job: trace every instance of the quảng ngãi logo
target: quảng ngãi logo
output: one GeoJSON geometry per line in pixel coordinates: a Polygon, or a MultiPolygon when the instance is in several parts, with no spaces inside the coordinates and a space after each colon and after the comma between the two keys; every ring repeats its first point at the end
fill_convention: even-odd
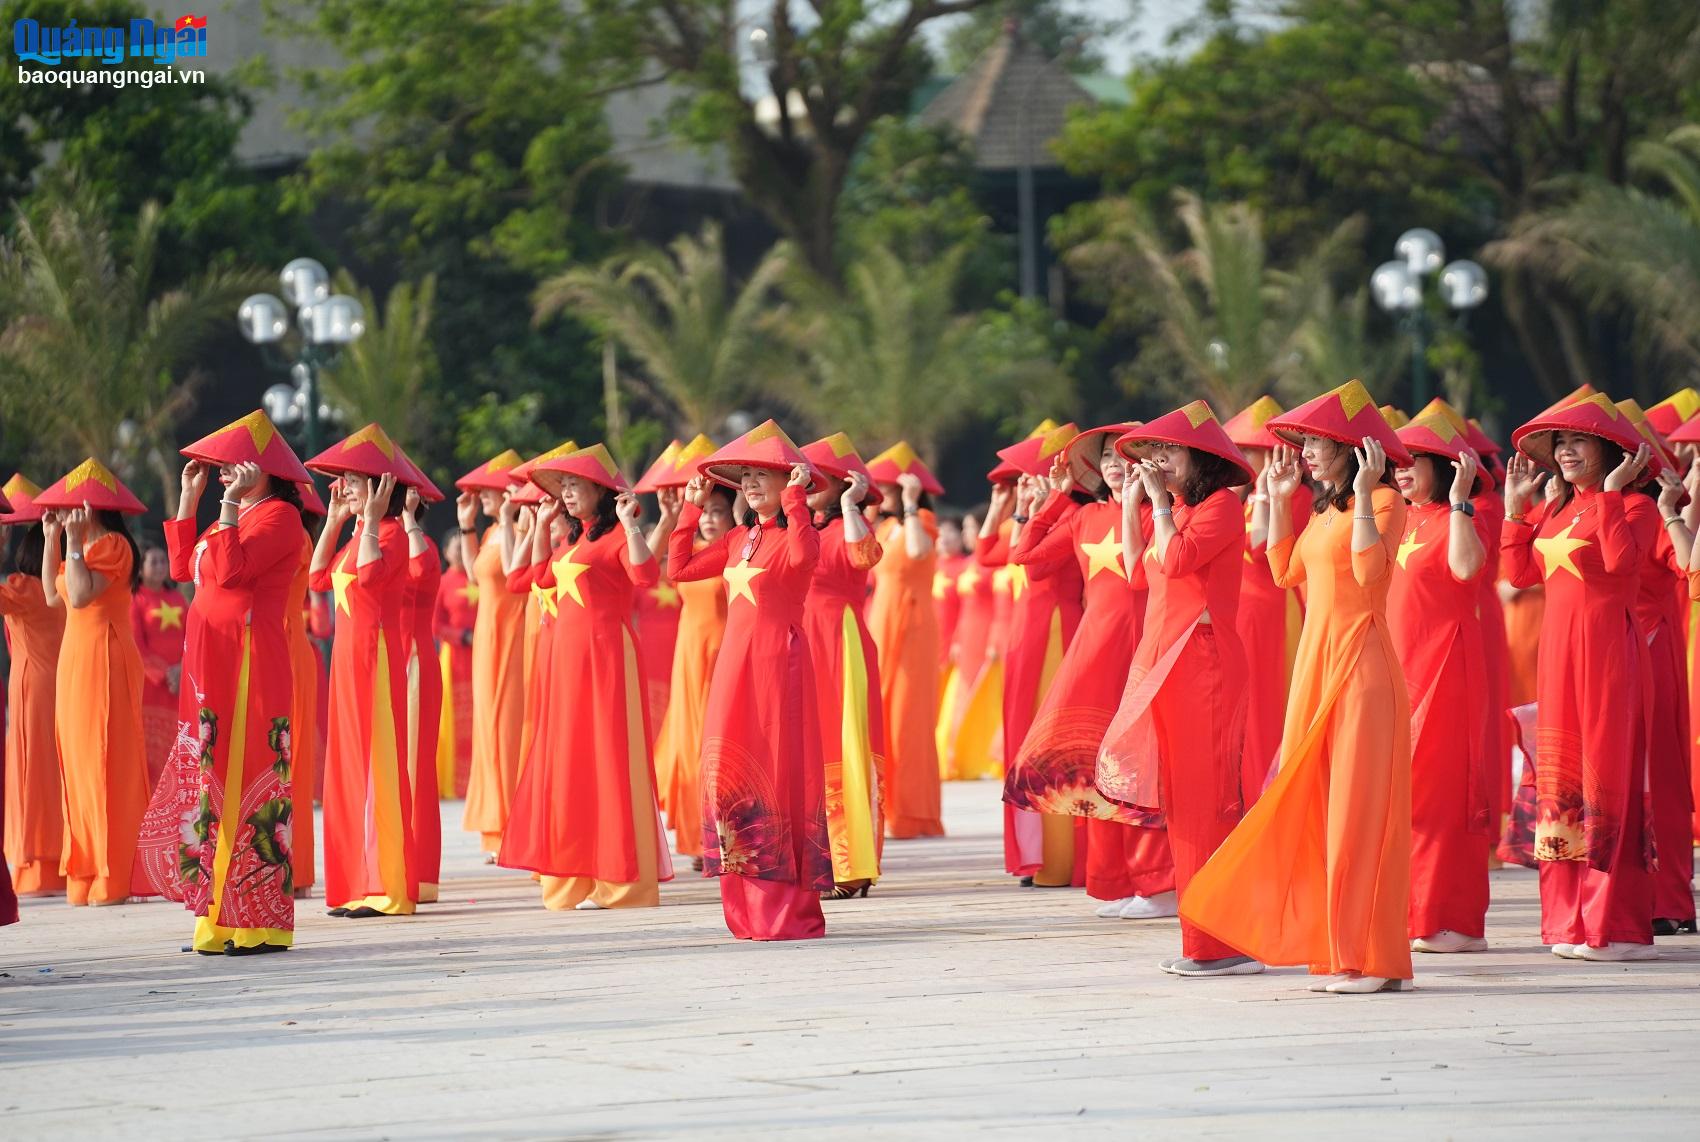
{"type": "Polygon", "coordinates": [[[64,27],[43,27],[38,20],[26,18],[15,21],[13,31],[13,50],[20,63],[29,62],[55,67],[67,62],[97,62],[105,66],[121,66],[127,59],[144,58],[159,66],[169,66],[179,59],[207,57],[207,17],[186,13],[169,26],[161,26],[146,18],[131,19],[127,27],[82,27],[74,17],[64,27]]]}

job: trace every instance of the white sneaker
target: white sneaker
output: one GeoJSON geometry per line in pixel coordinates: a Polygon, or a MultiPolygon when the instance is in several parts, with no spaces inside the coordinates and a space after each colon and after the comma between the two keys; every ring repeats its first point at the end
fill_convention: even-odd
{"type": "Polygon", "coordinates": [[[605,907],[591,898],[587,897],[579,902],[574,906],[575,910],[601,910],[605,907]]]}
{"type": "Polygon", "coordinates": [[[1625,942],[1610,942],[1601,948],[1585,945],[1575,946],[1575,958],[1596,962],[1644,961],[1658,959],[1659,955],[1654,945],[1625,942]]]}
{"type": "Polygon", "coordinates": [[[1178,903],[1176,893],[1172,891],[1147,898],[1139,896],[1131,897],[1118,914],[1121,919],[1143,919],[1173,917],[1178,914],[1178,903]]]}
{"type": "Polygon", "coordinates": [[[1361,975],[1336,981],[1328,985],[1325,990],[1331,994],[1372,994],[1384,991],[1402,991],[1411,989],[1413,981],[1361,975]]]}
{"type": "Polygon", "coordinates": [[[1558,957],[1568,959],[1580,959],[1579,949],[1586,946],[1563,943],[1551,945],[1552,954],[1558,957]]]}
{"type": "Polygon", "coordinates": [[[1108,919],[1116,919],[1120,917],[1123,909],[1132,902],[1138,899],[1137,897],[1127,897],[1102,903],[1095,911],[1096,917],[1108,919]]]}
{"type": "Polygon", "coordinates": [[[1437,932],[1411,941],[1411,950],[1417,952],[1445,954],[1450,953],[1481,952],[1489,949],[1485,939],[1468,936],[1452,930],[1443,929],[1437,932]]]}
{"type": "Polygon", "coordinates": [[[1206,961],[1200,961],[1185,957],[1171,961],[1165,961],[1159,967],[1176,976],[1191,978],[1205,978],[1217,976],[1231,976],[1261,974],[1266,969],[1262,963],[1250,957],[1241,955],[1206,961]]]}

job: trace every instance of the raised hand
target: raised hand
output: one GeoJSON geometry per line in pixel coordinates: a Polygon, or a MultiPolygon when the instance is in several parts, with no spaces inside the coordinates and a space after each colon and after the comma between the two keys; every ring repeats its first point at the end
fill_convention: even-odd
{"type": "Polygon", "coordinates": [[[710,480],[706,476],[699,474],[692,478],[686,486],[684,493],[685,500],[692,505],[701,508],[706,507],[709,498],[710,480]]]}
{"type": "Polygon", "coordinates": [[[66,517],[64,525],[67,542],[71,547],[82,548],[89,532],[93,512],[86,501],[83,506],[70,511],[66,517]]]}
{"type": "Polygon", "coordinates": [[[258,464],[250,461],[243,461],[233,465],[230,481],[226,487],[226,497],[239,501],[243,499],[259,487],[266,477],[258,464]]]}
{"type": "Polygon", "coordinates": [[[191,516],[204,493],[209,479],[209,467],[200,461],[189,460],[182,470],[180,488],[180,503],[189,507],[191,516]]]}
{"type": "Polygon", "coordinates": [[[1455,473],[1449,496],[1451,504],[1467,503],[1471,498],[1479,468],[1479,462],[1473,450],[1465,449],[1452,464],[1455,473]]]}
{"type": "Polygon", "coordinates": [[[811,473],[808,465],[799,463],[792,467],[787,483],[787,487],[798,488],[807,488],[812,481],[811,473]]]}
{"type": "Polygon", "coordinates": [[[405,491],[402,518],[405,530],[412,531],[417,525],[417,514],[421,506],[422,501],[416,489],[409,485],[405,491]]]}
{"type": "Polygon", "coordinates": [[[479,512],[479,503],[478,498],[473,492],[462,492],[456,499],[456,514],[459,527],[464,531],[471,531],[475,529],[479,512]]]}
{"type": "Polygon", "coordinates": [[[1352,449],[1358,464],[1358,471],[1354,479],[1353,493],[1356,498],[1367,501],[1386,472],[1387,458],[1384,447],[1374,438],[1364,437],[1361,446],[1352,449]]]}
{"type": "Polygon", "coordinates": [[[1643,443],[1633,455],[1628,455],[1605,479],[1602,489],[1608,492],[1621,491],[1637,483],[1653,457],[1650,445],[1643,443]]]}
{"type": "Polygon", "coordinates": [[[377,481],[367,479],[367,494],[362,513],[363,524],[369,529],[377,528],[387,514],[396,485],[395,476],[386,472],[377,481]]]}
{"type": "Polygon", "coordinates": [[[1662,470],[1657,477],[1660,487],[1658,505],[1662,516],[1668,518],[1676,512],[1685,494],[1684,483],[1672,471],[1662,470]]]}
{"type": "Polygon", "coordinates": [[[1504,496],[1505,510],[1508,517],[1514,518],[1521,515],[1536,492],[1540,490],[1543,475],[1532,460],[1518,451],[1507,460],[1504,496]]]}
{"type": "Polygon", "coordinates": [[[662,515],[676,520],[681,510],[684,498],[682,490],[676,487],[663,487],[657,491],[658,502],[662,515]]]}
{"type": "Polygon", "coordinates": [[[339,528],[352,516],[352,510],[343,495],[343,480],[339,478],[331,482],[327,504],[327,527],[339,528]]]}
{"type": "Polygon", "coordinates": [[[901,492],[902,503],[905,511],[915,511],[919,506],[922,491],[922,485],[918,476],[908,472],[898,475],[897,482],[901,492]]]}
{"type": "Polygon", "coordinates": [[[56,549],[64,524],[64,511],[60,509],[47,509],[43,515],[42,522],[45,544],[49,549],[56,549]]]}
{"type": "Polygon", "coordinates": [[[1264,486],[1271,497],[1285,500],[1297,491],[1302,481],[1300,458],[1298,450],[1284,443],[1276,446],[1264,472],[1264,486]]]}
{"type": "Polygon", "coordinates": [[[841,505],[846,514],[854,510],[857,505],[861,504],[866,497],[870,485],[867,476],[859,471],[852,471],[849,475],[846,488],[840,498],[841,505]]]}
{"type": "Polygon", "coordinates": [[[625,527],[630,528],[636,526],[642,514],[642,505],[636,496],[628,491],[617,495],[615,503],[615,515],[625,527]]]}
{"type": "Polygon", "coordinates": [[[498,511],[498,523],[512,527],[516,522],[521,505],[515,504],[511,491],[503,493],[502,501],[498,511]]]}
{"type": "Polygon", "coordinates": [[[1066,495],[1073,490],[1075,483],[1073,472],[1065,451],[1055,456],[1048,478],[1051,490],[1057,494],[1066,495]]]}

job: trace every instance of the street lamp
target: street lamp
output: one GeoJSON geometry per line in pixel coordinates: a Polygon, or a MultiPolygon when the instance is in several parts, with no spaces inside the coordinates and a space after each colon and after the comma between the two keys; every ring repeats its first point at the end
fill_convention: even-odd
{"type": "MultiPolygon", "coordinates": [[[[320,451],[319,423],[332,417],[333,410],[319,398],[318,371],[335,360],[342,346],[355,342],[364,332],[364,312],[358,300],[350,296],[330,293],[329,276],[324,266],[312,258],[297,258],[288,263],[279,275],[283,291],[295,309],[301,347],[295,359],[287,364],[292,383],[269,386],[263,397],[265,412],[282,428],[303,427],[306,454],[310,457],[320,451]]],[[[242,301],[236,318],[244,338],[260,347],[275,364],[270,347],[282,341],[290,330],[289,305],[271,294],[256,294],[242,301]]]]}
{"type": "Polygon", "coordinates": [[[1468,311],[1481,305],[1488,295],[1487,275],[1479,264],[1465,259],[1446,263],[1443,241],[1433,230],[1418,227],[1401,234],[1395,244],[1396,259],[1382,264],[1371,274],[1371,290],[1378,306],[1398,320],[1401,330],[1412,337],[1412,408],[1418,411],[1429,402],[1429,384],[1426,352],[1433,329],[1424,303],[1424,279],[1437,272],[1442,303],[1457,314],[1460,327],[1468,311]]]}

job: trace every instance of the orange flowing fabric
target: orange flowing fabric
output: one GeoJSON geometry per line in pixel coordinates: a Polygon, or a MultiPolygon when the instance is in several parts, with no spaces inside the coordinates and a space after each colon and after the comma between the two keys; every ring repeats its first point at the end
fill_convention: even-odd
{"type": "Polygon", "coordinates": [[[141,832],[137,868],[158,894],[183,903],[196,917],[193,946],[201,953],[294,943],[292,749],[293,680],[284,619],[306,537],[297,508],[271,496],[240,512],[234,528],[216,524],[198,537],[194,519],[168,519],[164,528],[173,579],[195,583],[196,595],[188,613],[178,729],[164,778],[154,793],[141,832]]]}
{"type": "Polygon", "coordinates": [[[411,914],[417,909],[419,881],[412,834],[412,795],[408,780],[406,745],[407,709],[406,657],[412,620],[403,610],[404,584],[412,570],[407,538],[398,519],[386,518],[379,525],[379,558],[361,567],[357,562],[363,524],[357,523],[350,540],[325,569],[312,575],[311,589],[333,591],[336,627],[332,656],[328,735],[323,796],[326,903],[331,907],[368,908],[387,915],[411,914]]]}
{"type": "Polygon", "coordinates": [[[170,688],[169,672],[181,665],[184,653],[185,618],[188,602],[174,585],[156,589],[141,585],[134,590],[131,606],[132,629],[143,663],[145,680],[142,701],[143,723],[150,792],[156,787],[177,733],[178,717],[178,695],[170,688]]]}
{"type": "Polygon", "coordinates": [[[483,852],[492,853],[499,849],[521,762],[521,741],[526,691],[524,661],[527,596],[509,591],[502,561],[496,526],[487,529],[473,566],[478,594],[472,649],[473,730],[472,760],[463,819],[463,830],[480,833],[483,852]]]}
{"type": "Polygon", "coordinates": [[[1371,496],[1380,541],[1361,553],[1351,551],[1355,499],[1344,512],[1329,511],[1311,521],[1297,540],[1290,536],[1269,548],[1269,563],[1279,586],[1306,585],[1307,606],[1289,701],[1278,777],[1192,881],[1180,904],[1181,918],[1232,947],[1271,965],[1307,964],[1313,974],[1359,973],[1391,980],[1412,976],[1407,926],[1410,866],[1410,706],[1386,617],[1388,594],[1405,521],[1405,505],[1394,488],[1378,487],[1371,496]]]}
{"type": "Polygon", "coordinates": [[[439,650],[439,670],[443,692],[442,711],[438,737],[437,770],[440,797],[464,798],[467,794],[471,765],[474,716],[472,682],[472,648],[479,591],[457,564],[444,571],[439,584],[434,623],[439,650]]]}
{"type": "Polygon", "coordinates": [[[954,588],[960,603],[950,652],[952,661],[950,684],[941,699],[939,746],[941,777],[946,780],[977,780],[1001,775],[1002,766],[994,753],[1001,728],[1003,676],[1001,632],[994,632],[994,613],[998,607],[994,571],[969,558],[957,575],[954,588]]]}
{"type": "MultiPolygon", "coordinates": [[[[1297,638],[1304,616],[1298,590],[1279,587],[1271,574],[1265,545],[1252,545],[1249,529],[1252,505],[1247,501],[1244,508],[1247,530],[1236,631],[1244,647],[1250,669],[1241,783],[1248,807],[1256,802],[1273,774],[1278,760],[1297,638]]],[[[1310,517],[1309,490],[1301,486],[1288,503],[1292,535],[1299,535],[1310,517]]]]}
{"type": "Polygon", "coordinates": [[[509,586],[533,585],[552,594],[558,615],[534,669],[540,678],[572,681],[571,691],[544,684],[531,753],[524,763],[497,863],[541,874],[545,907],[570,910],[588,897],[603,907],[658,906],[658,882],[673,875],[660,826],[654,788],[645,681],[631,617],[634,591],[650,588],[659,580],[655,558],[632,564],[625,530],[617,526],[593,540],[586,535],[556,547],[550,560],[514,572],[509,586]]]}
{"type": "Polygon", "coordinates": [[[700,765],[709,688],[726,627],[727,604],[724,580],[716,578],[675,584],[683,602],[675,646],[668,706],[656,746],[658,774],[666,771],[670,784],[666,799],[668,820],[675,833],[675,850],[684,856],[701,857],[703,852],[700,765]]]}
{"type": "Polygon", "coordinates": [[[409,625],[407,648],[407,721],[405,732],[408,781],[411,792],[413,841],[420,903],[432,903],[438,900],[442,843],[437,769],[438,741],[443,702],[442,675],[434,637],[436,607],[442,567],[440,551],[427,534],[423,553],[410,557],[409,574],[403,588],[403,622],[409,625]]]}
{"type": "MultiPolygon", "coordinates": [[[[1448,558],[1453,512],[1449,501],[1410,506],[1397,556],[1389,609],[1394,645],[1404,669],[1412,711],[1412,867],[1408,933],[1412,940],[1448,930],[1481,939],[1489,900],[1488,870],[1482,849],[1498,835],[1500,805],[1491,783],[1506,784],[1503,765],[1494,765],[1492,733],[1502,713],[1489,679],[1480,611],[1480,581],[1460,581],[1453,575],[1448,558]]],[[[1485,549],[1497,550],[1497,522],[1478,514],[1472,523],[1485,549]]],[[[1492,577],[1486,565],[1478,576],[1492,577]]]]}
{"type": "Polygon", "coordinates": [[[1642,534],[1651,535],[1639,580],[1635,615],[1648,650],[1650,673],[1647,684],[1651,694],[1647,779],[1658,862],[1654,874],[1653,917],[1683,923],[1697,918],[1691,882],[1694,870],[1692,827],[1694,808],[1690,773],[1691,728],[1683,628],[1684,610],[1674,593],[1673,584],[1686,585],[1686,571],[1679,568],[1668,528],[1663,526],[1656,503],[1647,493],[1626,496],[1626,517],[1642,534]]]}
{"type": "Polygon", "coordinates": [[[71,608],[66,600],[63,566],[56,581],[61,606],[66,608],[65,631],[58,662],[55,732],[63,782],[66,825],[61,865],[70,904],[111,903],[150,889],[134,875],[137,839],[149,796],[141,711],[143,667],[134,639],[130,613],[133,557],[124,539],[108,532],[86,546],[84,560],[88,571],[106,577],[107,587],[83,608],[71,608]]]}
{"type": "Polygon", "coordinates": [[[879,541],[871,533],[858,543],[846,543],[844,520],[837,517],[820,528],[820,556],[805,599],[804,624],[813,663],[825,773],[825,797],[834,879],[840,885],[879,878],[882,834],[880,767],[883,760],[883,718],[881,712],[881,676],[875,643],[862,617],[869,573],[883,558],[879,541]]]}
{"type": "MultiPolygon", "coordinates": [[[[881,780],[885,790],[887,833],[894,839],[944,835],[936,735],[939,635],[931,588],[937,561],[936,547],[917,560],[907,555],[901,519],[887,519],[875,533],[885,554],[872,571],[874,587],[868,610],[868,625],[877,649],[886,756],[881,780]]],[[[935,544],[938,532],[932,512],[923,510],[919,518],[935,544]]]]}
{"type": "Polygon", "coordinates": [[[65,608],[47,605],[39,577],[15,573],[0,581],[0,615],[4,615],[11,659],[5,744],[5,859],[11,870],[11,885],[20,896],[55,895],[65,890],[65,880],[60,868],[65,826],[63,794],[55,734],[55,702],[57,665],[65,627],[65,608]]]}
{"type": "Polygon", "coordinates": [[[741,526],[692,552],[701,509],[688,503],[669,540],[668,565],[675,582],[723,577],[728,587],[728,622],[709,693],[701,765],[705,873],[720,878],[723,912],[730,932],[739,939],[782,940],[819,938],[826,932],[818,894],[833,887],[824,799],[824,775],[811,655],[802,627],[804,602],[820,548],[802,489],[788,486],[782,494],[784,527],[777,517],[757,526],[741,526]]]}
{"type": "Polygon", "coordinates": [[[292,738],[291,793],[293,801],[292,836],[294,887],[298,894],[316,883],[315,804],[318,791],[318,774],[322,766],[321,701],[322,663],[308,635],[308,594],[313,543],[310,537],[304,537],[296,572],[290,585],[283,617],[292,677],[291,727],[292,738]]]}

